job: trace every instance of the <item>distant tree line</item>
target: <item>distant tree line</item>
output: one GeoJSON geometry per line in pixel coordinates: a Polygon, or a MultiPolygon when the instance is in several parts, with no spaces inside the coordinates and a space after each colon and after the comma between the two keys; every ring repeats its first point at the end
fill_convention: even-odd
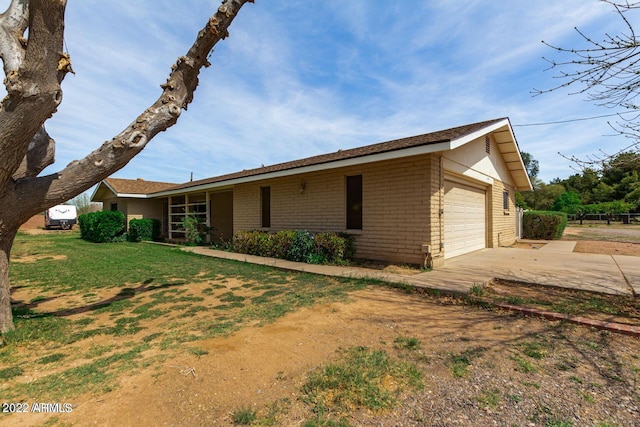
{"type": "Polygon", "coordinates": [[[78,216],[86,213],[100,211],[102,208],[102,203],[98,203],[92,202],[89,195],[85,192],[80,194],[69,201],[68,203],[76,206],[78,216]]]}
{"type": "Polygon", "coordinates": [[[522,153],[523,160],[532,182],[533,191],[522,192],[516,193],[516,204],[520,207],[527,209],[560,211],[580,217],[590,213],[613,214],[631,212],[638,212],[640,205],[640,153],[632,151],[617,154],[604,163],[602,167],[597,169],[587,168],[565,179],[557,178],[546,184],[537,177],[539,169],[538,162],[528,153],[522,153]]]}

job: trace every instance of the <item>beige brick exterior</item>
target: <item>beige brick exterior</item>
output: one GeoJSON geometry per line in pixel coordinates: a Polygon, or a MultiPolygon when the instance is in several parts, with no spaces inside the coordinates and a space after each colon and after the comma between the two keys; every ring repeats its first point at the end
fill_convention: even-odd
{"type": "MultiPolygon", "coordinates": [[[[444,225],[441,212],[444,206],[444,173],[441,154],[436,153],[410,158],[391,160],[350,167],[305,174],[234,186],[234,231],[260,229],[260,187],[271,186],[271,227],[267,230],[296,229],[306,229],[312,231],[345,231],[355,236],[357,248],[356,257],[402,263],[422,264],[426,258],[421,249],[423,244],[430,245],[432,266],[438,267],[444,264],[444,250],[440,248],[444,241],[444,225]],[[346,230],[345,177],[359,174],[363,175],[363,230],[346,230]]],[[[515,241],[515,192],[514,187],[493,179],[493,185],[487,187],[487,248],[509,245],[515,241]],[[509,192],[509,210],[503,210],[503,191],[505,187],[509,192]]]]}
{"type": "Polygon", "coordinates": [[[111,209],[111,203],[116,203],[127,218],[158,218],[171,239],[184,237],[180,222],[186,210],[192,212],[217,230],[212,239],[228,238],[238,231],[260,229],[262,220],[261,197],[270,197],[269,230],[302,229],[313,231],[344,231],[356,237],[356,257],[400,263],[422,264],[425,260],[424,245],[430,248],[429,259],[434,267],[443,265],[446,245],[444,233],[445,173],[454,186],[447,188],[457,199],[447,200],[448,204],[455,202],[451,226],[480,231],[483,199],[486,232],[484,239],[477,233],[457,233],[449,253],[452,256],[480,248],[510,245],[515,241],[515,189],[528,190],[530,186],[508,118],[502,118],[357,148],[349,149],[182,184],[108,178],[96,189],[93,198],[102,202],[105,210],[111,209]],[[347,211],[346,176],[362,176],[362,230],[346,230],[347,211]],[[503,207],[503,193],[508,190],[508,208],[503,207]],[[262,192],[260,187],[269,187],[269,192],[262,192]]]}
{"type": "MultiPolygon", "coordinates": [[[[357,258],[423,265],[425,258],[421,245],[431,245],[430,261],[433,267],[444,265],[444,226],[442,215],[444,204],[444,177],[443,158],[440,152],[295,175],[241,184],[222,192],[209,192],[209,222],[216,230],[214,239],[227,239],[240,230],[261,229],[261,187],[269,186],[271,202],[271,227],[264,230],[302,229],[313,231],[344,231],[356,238],[356,254],[357,258]],[[363,187],[363,230],[346,230],[346,176],[362,175],[363,187]]],[[[510,246],[515,240],[515,188],[493,178],[493,184],[486,187],[487,247],[510,246]],[[509,209],[503,209],[503,192],[509,190],[509,209]]],[[[104,200],[104,209],[109,210],[112,203],[118,203],[118,210],[124,213],[127,221],[133,218],[154,218],[164,221],[162,204],[166,199],[109,198],[104,200]]]]}
{"type": "Polygon", "coordinates": [[[489,204],[489,223],[488,234],[489,238],[488,247],[493,247],[508,246],[512,244],[516,241],[515,217],[516,214],[515,197],[515,190],[513,186],[507,185],[495,179],[491,189],[489,204]],[[503,193],[506,189],[509,194],[508,209],[504,209],[503,202],[503,193]]]}
{"type": "Polygon", "coordinates": [[[345,231],[355,236],[357,250],[356,257],[404,263],[422,264],[425,258],[421,250],[422,243],[439,248],[441,234],[438,220],[433,231],[431,222],[438,219],[439,204],[442,199],[441,180],[438,155],[425,154],[420,156],[378,162],[238,185],[234,187],[234,231],[260,229],[260,187],[271,186],[271,230],[292,229],[306,229],[312,231],[345,231]],[[363,230],[346,230],[346,209],[345,176],[363,175],[363,230]],[[432,202],[437,205],[433,216],[432,202]]]}

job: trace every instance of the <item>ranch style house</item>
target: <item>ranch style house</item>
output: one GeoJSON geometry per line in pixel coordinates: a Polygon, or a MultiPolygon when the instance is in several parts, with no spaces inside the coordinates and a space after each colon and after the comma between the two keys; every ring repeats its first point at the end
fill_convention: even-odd
{"type": "Polygon", "coordinates": [[[229,240],[238,231],[256,229],[270,231],[289,229],[344,232],[354,236],[357,258],[397,263],[443,265],[447,259],[481,249],[510,245],[516,241],[516,225],[515,190],[524,191],[532,189],[509,118],[500,118],[439,131],[311,157],[180,184],[112,178],[107,178],[98,185],[91,197],[92,202],[103,202],[103,209],[123,211],[127,222],[133,218],[154,218],[160,220],[163,237],[170,240],[183,240],[182,219],[188,211],[214,229],[212,240],[229,240]]]}

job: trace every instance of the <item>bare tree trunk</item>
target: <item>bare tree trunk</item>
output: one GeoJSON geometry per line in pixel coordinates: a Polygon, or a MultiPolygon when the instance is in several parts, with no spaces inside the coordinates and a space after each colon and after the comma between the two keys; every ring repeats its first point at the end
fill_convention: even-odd
{"type": "Polygon", "coordinates": [[[1,232],[0,237],[0,332],[4,333],[14,328],[10,303],[10,291],[9,268],[10,251],[17,231],[17,230],[9,230],[1,232]]]}
{"type": "Polygon", "coordinates": [[[63,50],[65,0],[12,0],[6,12],[0,15],[0,56],[3,61],[7,94],[0,105],[0,237],[0,332],[5,332],[13,328],[10,303],[9,262],[10,251],[19,226],[32,216],[56,204],[71,199],[125,166],[153,137],[176,123],[182,111],[192,101],[201,68],[210,66],[207,57],[217,42],[228,36],[228,28],[243,5],[254,0],[225,0],[199,33],[188,52],[177,60],[165,84],[161,85],[162,93],[157,101],[139,115],[126,129],[82,159],[71,163],[57,173],[45,176],[37,176],[45,167],[53,162],[55,142],[44,129],[44,124],[56,111],[62,99],[61,83],[67,73],[72,71],[70,57],[63,50]],[[28,38],[25,43],[23,36],[28,28],[28,38]]]}

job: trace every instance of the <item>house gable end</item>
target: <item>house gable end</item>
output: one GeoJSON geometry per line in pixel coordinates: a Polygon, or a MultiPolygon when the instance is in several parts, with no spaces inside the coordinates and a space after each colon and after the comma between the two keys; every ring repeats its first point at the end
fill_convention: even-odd
{"type": "Polygon", "coordinates": [[[116,192],[103,180],[95,189],[90,198],[90,202],[101,202],[104,200],[117,197],[116,192]]]}
{"type": "Polygon", "coordinates": [[[452,151],[443,154],[447,161],[445,168],[481,181],[490,184],[492,180],[488,178],[496,179],[514,186],[517,190],[524,191],[533,189],[522,160],[520,152],[508,119],[504,119],[485,128],[472,133],[451,142],[452,151]]]}

